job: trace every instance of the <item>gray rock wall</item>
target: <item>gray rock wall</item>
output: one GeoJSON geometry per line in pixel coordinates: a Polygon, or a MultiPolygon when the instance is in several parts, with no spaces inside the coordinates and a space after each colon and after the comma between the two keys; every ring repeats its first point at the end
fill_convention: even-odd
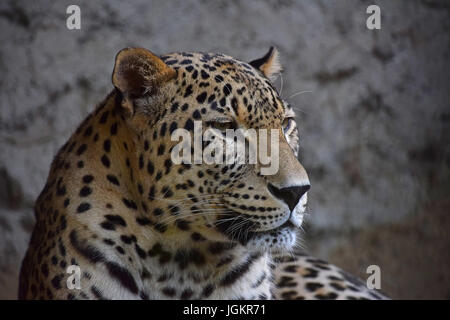
{"type": "MultiPolygon", "coordinates": [[[[338,263],[363,276],[366,265],[378,263],[388,273],[382,282],[394,297],[429,297],[418,288],[407,287],[416,278],[428,284],[424,267],[408,274],[393,266],[407,264],[407,257],[418,259],[411,246],[439,256],[447,254],[449,222],[436,212],[448,212],[450,152],[449,64],[450,52],[450,7],[447,1],[222,1],[41,1],[0,1],[0,289],[0,297],[13,298],[16,293],[16,275],[33,223],[32,204],[43,187],[53,155],[71,134],[78,124],[111,89],[110,77],[116,52],[125,46],[143,46],[157,53],[185,50],[220,52],[248,61],[263,55],[272,44],[279,48],[285,71],[276,81],[276,86],[296,109],[301,133],[301,159],[309,173],[312,184],[305,246],[315,254],[338,263]],[[404,235],[394,232],[376,243],[352,240],[366,239],[377,230],[405,224],[413,240],[405,241],[404,235]],[[65,10],[70,3],[81,7],[82,30],[67,30],[65,10]],[[381,7],[381,30],[368,30],[365,23],[367,6],[373,2],[381,7]],[[417,237],[420,232],[428,233],[429,229],[445,247],[439,249],[417,237]],[[391,241],[404,244],[391,259],[383,259],[391,241]],[[428,224],[412,223],[416,216],[425,216],[428,224]],[[405,284],[400,288],[390,284],[400,277],[405,284]],[[372,258],[362,259],[367,252],[373,252],[372,258]]],[[[445,281],[436,281],[435,297],[450,297],[448,276],[445,281]]],[[[427,270],[448,270],[448,259],[426,264],[427,270]]]]}

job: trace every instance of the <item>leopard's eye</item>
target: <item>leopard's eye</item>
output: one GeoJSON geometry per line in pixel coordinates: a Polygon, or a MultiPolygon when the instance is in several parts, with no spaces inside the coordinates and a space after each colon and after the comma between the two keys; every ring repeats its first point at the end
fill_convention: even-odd
{"type": "Polygon", "coordinates": [[[288,117],[284,119],[282,126],[283,126],[283,130],[285,134],[288,134],[293,127],[294,123],[294,119],[292,117],[288,117]]]}
{"type": "Polygon", "coordinates": [[[228,129],[236,129],[236,125],[234,121],[224,120],[218,120],[216,121],[211,121],[209,124],[211,127],[220,131],[224,132],[228,129]]]}

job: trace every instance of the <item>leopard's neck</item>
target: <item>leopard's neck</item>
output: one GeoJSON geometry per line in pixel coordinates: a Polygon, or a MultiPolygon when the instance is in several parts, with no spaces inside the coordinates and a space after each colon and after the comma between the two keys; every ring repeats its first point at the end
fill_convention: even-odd
{"type": "Polygon", "coordinates": [[[227,252],[218,253],[223,248],[215,247],[217,257],[212,256],[211,252],[206,253],[200,249],[189,249],[181,247],[171,251],[162,244],[157,242],[149,252],[149,257],[138,262],[138,269],[146,270],[142,276],[144,291],[149,299],[166,299],[170,298],[183,299],[271,299],[271,271],[269,258],[267,254],[255,253],[244,253],[237,249],[232,249],[227,252]]]}

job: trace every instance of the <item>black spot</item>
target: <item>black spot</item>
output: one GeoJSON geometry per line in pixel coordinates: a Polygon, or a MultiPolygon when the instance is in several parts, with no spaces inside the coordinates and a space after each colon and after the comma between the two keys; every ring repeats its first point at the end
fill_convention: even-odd
{"type": "Polygon", "coordinates": [[[125,253],[124,249],[120,246],[116,246],[116,250],[121,254],[125,254],[125,253]]]}
{"type": "Polygon", "coordinates": [[[155,199],[155,188],[156,187],[152,186],[149,191],[148,199],[151,201],[155,199]]]}
{"type": "Polygon", "coordinates": [[[110,275],[121,283],[123,287],[127,289],[134,294],[137,294],[138,290],[137,284],[136,283],[133,277],[129,271],[123,267],[114,262],[107,261],[106,264],[107,269],[110,275]]]}
{"type": "Polygon", "coordinates": [[[200,94],[196,97],[196,99],[198,103],[202,103],[206,100],[207,94],[208,93],[204,92],[200,94]]]}
{"type": "Polygon", "coordinates": [[[106,176],[108,181],[118,186],[120,186],[120,184],[116,176],[112,175],[113,174],[109,174],[106,176]]]}
{"type": "Polygon", "coordinates": [[[64,257],[66,254],[66,250],[64,245],[60,239],[58,245],[58,246],[60,254],[64,257]]]}
{"type": "Polygon", "coordinates": [[[298,284],[294,281],[294,278],[286,276],[282,276],[279,281],[277,285],[279,287],[294,287],[298,284]]]}
{"type": "Polygon", "coordinates": [[[164,233],[167,229],[167,225],[166,225],[162,223],[156,223],[154,226],[155,230],[156,230],[161,233],[164,233]]]}
{"type": "Polygon", "coordinates": [[[169,198],[173,196],[174,195],[173,191],[168,187],[166,186],[162,188],[161,192],[163,193],[163,197],[165,198],[169,198]]]}
{"type": "Polygon", "coordinates": [[[296,265],[290,265],[286,266],[283,270],[286,272],[291,273],[296,273],[297,271],[298,266],[296,265]]]}
{"type": "Polygon", "coordinates": [[[238,104],[237,99],[233,97],[231,101],[231,105],[233,109],[237,116],[239,114],[238,111],[238,104]]]}
{"type": "Polygon", "coordinates": [[[197,110],[195,110],[193,114],[193,118],[197,120],[201,118],[201,115],[199,111],[197,110]]]}
{"type": "Polygon", "coordinates": [[[338,283],[334,282],[329,284],[331,285],[330,286],[334,288],[335,290],[340,291],[344,291],[345,289],[345,287],[338,283]]]}
{"type": "Polygon", "coordinates": [[[56,191],[57,196],[64,196],[66,193],[66,187],[64,186],[59,186],[60,184],[59,182],[61,181],[58,181],[57,192],[56,191]]]}
{"type": "Polygon", "coordinates": [[[137,210],[137,206],[135,202],[134,201],[129,199],[123,198],[122,200],[126,207],[131,208],[129,209],[137,210]]]}
{"type": "Polygon", "coordinates": [[[66,198],[64,202],[64,207],[66,208],[70,203],[70,199],[68,198],[66,198]]]}
{"type": "Polygon", "coordinates": [[[229,272],[228,272],[222,280],[220,284],[223,286],[229,286],[236,282],[239,279],[246,273],[248,272],[251,266],[254,262],[254,261],[260,257],[260,254],[255,254],[251,256],[250,256],[247,262],[244,263],[234,268],[229,272]]]}
{"type": "Polygon", "coordinates": [[[221,254],[225,251],[230,249],[234,247],[232,245],[220,242],[212,242],[208,247],[208,251],[213,254],[216,255],[221,254]]]}
{"type": "Polygon", "coordinates": [[[166,145],[163,144],[159,145],[159,146],[157,150],[157,154],[159,155],[163,155],[165,150],[165,146],[166,145]]]}
{"type": "Polygon", "coordinates": [[[117,215],[105,215],[105,217],[107,220],[115,225],[126,226],[126,222],[125,221],[121,216],[117,215]]]}
{"type": "Polygon", "coordinates": [[[100,225],[103,229],[108,230],[115,230],[115,225],[112,223],[108,221],[103,221],[105,222],[100,223],[100,225]]]}
{"type": "Polygon", "coordinates": [[[110,161],[108,157],[107,157],[105,153],[101,158],[101,161],[105,167],[109,168],[110,166],[110,161]]]}
{"type": "Polygon", "coordinates": [[[185,231],[186,231],[190,229],[189,224],[189,222],[185,220],[181,219],[177,219],[175,222],[176,225],[180,230],[185,231]]]}
{"type": "Polygon", "coordinates": [[[111,135],[116,135],[117,133],[117,129],[118,125],[116,121],[115,123],[112,124],[110,130],[111,135]]]}
{"type": "Polygon", "coordinates": [[[339,296],[337,294],[333,292],[330,292],[326,294],[316,294],[314,297],[321,300],[326,300],[335,299],[339,296]]]}
{"type": "Polygon", "coordinates": [[[311,282],[307,282],[309,283],[306,283],[305,287],[308,291],[313,292],[323,287],[323,284],[319,283],[311,282]]]}
{"type": "Polygon", "coordinates": [[[142,279],[152,278],[151,277],[151,275],[149,271],[144,267],[142,272],[141,275],[142,279]]]}
{"type": "Polygon", "coordinates": [[[150,160],[147,165],[147,169],[148,173],[152,175],[154,172],[154,166],[152,162],[150,160]]]}
{"type": "Polygon", "coordinates": [[[85,197],[89,196],[92,192],[92,189],[90,187],[86,186],[85,186],[80,190],[79,195],[81,197],[85,197]]]}
{"type": "Polygon", "coordinates": [[[99,123],[103,124],[106,123],[109,113],[109,111],[105,111],[105,113],[104,111],[99,121],[99,123]]]}
{"type": "Polygon", "coordinates": [[[109,152],[111,148],[111,141],[108,139],[104,141],[103,147],[105,151],[105,152],[109,152]]]}
{"type": "Polygon", "coordinates": [[[205,264],[206,262],[204,255],[201,252],[196,249],[191,249],[189,253],[189,257],[192,262],[197,266],[201,266],[205,264]]]}
{"type": "Polygon", "coordinates": [[[135,249],[137,253],[141,259],[145,259],[146,257],[146,252],[136,243],[135,245],[135,249]]]}
{"type": "Polygon", "coordinates": [[[194,292],[191,289],[187,288],[189,289],[185,289],[181,294],[180,298],[184,300],[191,298],[194,292]]]}
{"type": "Polygon", "coordinates": [[[165,174],[168,174],[170,171],[171,165],[172,167],[172,163],[171,159],[167,159],[164,161],[164,165],[166,169],[165,174]]]}
{"type": "Polygon", "coordinates": [[[209,297],[212,293],[214,290],[215,289],[213,285],[209,284],[203,289],[202,294],[202,296],[205,298],[209,297]]]}
{"type": "Polygon", "coordinates": [[[288,290],[290,291],[286,291],[281,294],[281,297],[286,300],[290,300],[294,299],[297,295],[298,292],[294,290],[288,290]]]}
{"type": "Polygon", "coordinates": [[[100,300],[105,300],[105,299],[102,294],[102,293],[96,286],[92,286],[91,289],[91,291],[95,298],[96,298],[100,300]]]}
{"type": "Polygon", "coordinates": [[[192,240],[199,242],[197,241],[204,241],[205,239],[202,235],[196,232],[194,232],[194,234],[193,232],[191,236],[192,240]]]}
{"type": "Polygon", "coordinates": [[[77,149],[76,154],[79,156],[83,154],[87,148],[87,145],[85,144],[83,144],[77,149]]]}
{"type": "Polygon", "coordinates": [[[230,84],[226,84],[225,86],[224,84],[223,90],[223,94],[224,92],[225,96],[229,96],[227,95],[231,94],[232,90],[232,86],[230,84]]]}
{"type": "Polygon", "coordinates": [[[67,226],[67,223],[66,218],[63,214],[60,219],[60,226],[61,230],[65,230],[67,226]]]}
{"type": "Polygon", "coordinates": [[[175,296],[176,292],[177,291],[173,288],[169,287],[166,287],[162,289],[163,294],[169,297],[171,297],[175,296]]]}
{"type": "Polygon", "coordinates": [[[186,122],[184,127],[186,130],[193,131],[194,127],[194,124],[192,120],[190,119],[189,118],[186,122]]]}
{"type": "Polygon", "coordinates": [[[184,98],[185,98],[191,95],[193,91],[192,90],[192,85],[189,85],[186,89],[184,96],[184,98]]]}
{"type": "Polygon", "coordinates": [[[61,281],[63,277],[63,275],[59,274],[61,275],[57,275],[51,280],[52,286],[56,289],[61,289],[61,281]]]}
{"type": "Polygon", "coordinates": [[[226,98],[222,98],[219,102],[222,107],[224,107],[226,104],[226,98]]]}
{"type": "Polygon", "coordinates": [[[82,203],[77,207],[77,211],[78,213],[82,213],[89,210],[91,207],[92,206],[88,203],[84,202],[82,203]]]}
{"type": "Polygon", "coordinates": [[[120,237],[123,242],[127,244],[131,244],[132,243],[136,240],[134,236],[131,236],[121,235],[121,237],[120,237]]]}
{"type": "Polygon", "coordinates": [[[170,134],[171,134],[176,130],[178,126],[176,122],[172,122],[169,129],[170,134]]]}
{"type": "Polygon", "coordinates": [[[90,126],[85,130],[84,135],[86,137],[87,137],[91,135],[93,131],[93,127],[91,126],[90,126]]]}
{"type": "Polygon", "coordinates": [[[151,224],[151,220],[147,219],[149,218],[142,217],[138,217],[137,216],[136,221],[139,225],[143,226],[151,224]]]}
{"type": "Polygon", "coordinates": [[[318,275],[318,271],[314,269],[310,268],[305,268],[305,271],[308,271],[308,274],[302,276],[305,278],[316,278],[318,275]]]}
{"type": "Polygon", "coordinates": [[[261,276],[256,280],[256,282],[251,285],[252,288],[256,288],[260,286],[263,283],[267,276],[266,272],[263,272],[261,276]]]}
{"type": "Polygon", "coordinates": [[[161,137],[165,136],[165,135],[167,128],[167,124],[164,122],[161,126],[160,131],[160,135],[161,137]]]}
{"type": "Polygon", "coordinates": [[[201,70],[201,75],[202,79],[208,79],[209,78],[209,74],[203,70],[201,70]]]}
{"type": "Polygon", "coordinates": [[[179,105],[178,103],[173,103],[171,107],[171,113],[173,113],[178,109],[179,105]]]}
{"type": "Polygon", "coordinates": [[[94,177],[89,174],[87,176],[86,174],[83,178],[83,182],[86,183],[91,183],[92,181],[93,179],[94,181],[94,177]]]}
{"type": "Polygon", "coordinates": [[[103,239],[103,242],[108,245],[112,246],[116,244],[115,243],[113,240],[109,239],[103,239]]]}
{"type": "MultiPolygon", "coordinates": [[[[81,242],[79,241],[78,236],[75,230],[72,230],[69,236],[72,245],[77,251],[80,254],[90,261],[92,263],[96,263],[104,260],[104,257],[102,253],[96,248],[85,241],[81,242]]],[[[71,263],[74,264],[78,264],[76,263],[71,263]]]]}

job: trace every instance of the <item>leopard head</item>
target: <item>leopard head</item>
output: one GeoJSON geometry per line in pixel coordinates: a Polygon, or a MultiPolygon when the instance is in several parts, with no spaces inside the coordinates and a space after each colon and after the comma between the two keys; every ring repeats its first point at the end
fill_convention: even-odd
{"type": "Polygon", "coordinates": [[[140,199],[139,205],[145,206],[140,217],[168,242],[198,242],[206,240],[238,244],[251,250],[290,250],[296,244],[297,232],[302,223],[310,185],[307,173],[298,160],[298,133],[293,110],[279,95],[271,80],[281,69],[276,48],[272,48],[262,58],[246,63],[222,54],[187,52],[169,54],[159,57],[146,49],[130,48],[120,51],[116,58],[112,79],[120,101],[121,111],[134,140],[133,152],[136,162],[133,179],[129,186],[133,195],[140,199]],[[236,151],[227,153],[227,146],[236,151]]]}

